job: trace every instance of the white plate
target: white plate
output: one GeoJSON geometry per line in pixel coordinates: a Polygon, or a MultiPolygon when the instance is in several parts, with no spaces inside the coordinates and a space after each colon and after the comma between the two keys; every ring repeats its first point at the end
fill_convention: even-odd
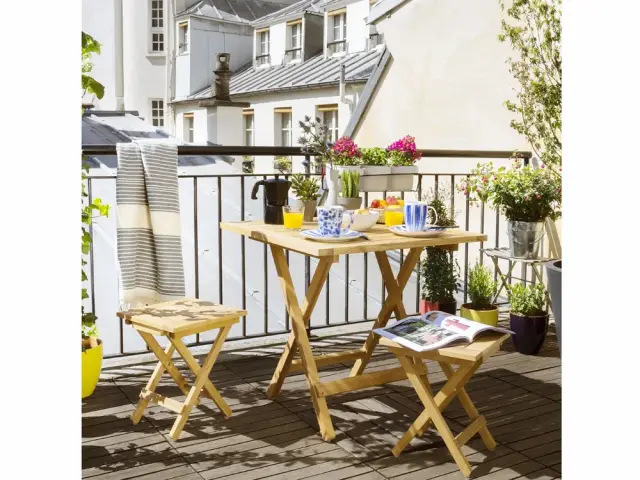
{"type": "Polygon", "coordinates": [[[304,230],[300,232],[301,236],[310,240],[332,243],[333,242],[342,242],[355,240],[364,236],[362,233],[355,231],[343,229],[339,237],[325,236],[321,235],[319,229],[314,229],[312,230],[304,230]]]}
{"type": "Polygon", "coordinates": [[[396,225],[388,229],[395,234],[402,236],[409,237],[425,238],[438,236],[446,232],[444,227],[426,227],[424,231],[414,232],[407,231],[405,225],[396,225]]]}

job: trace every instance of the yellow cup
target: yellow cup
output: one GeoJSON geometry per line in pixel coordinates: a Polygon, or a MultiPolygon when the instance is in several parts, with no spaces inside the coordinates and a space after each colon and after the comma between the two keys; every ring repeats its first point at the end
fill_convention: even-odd
{"type": "Polygon", "coordinates": [[[392,226],[399,225],[403,224],[404,218],[403,207],[399,206],[389,206],[385,208],[385,226],[392,226]]]}
{"type": "Polygon", "coordinates": [[[298,230],[301,229],[303,221],[303,207],[296,207],[287,205],[283,207],[283,217],[284,227],[288,229],[298,230]]]}

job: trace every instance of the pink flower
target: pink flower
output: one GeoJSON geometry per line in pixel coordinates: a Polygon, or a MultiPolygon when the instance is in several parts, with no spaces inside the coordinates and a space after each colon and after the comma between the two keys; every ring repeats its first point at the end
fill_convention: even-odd
{"type": "Polygon", "coordinates": [[[541,168],[544,169],[545,167],[545,165],[543,164],[541,164],[541,168]]]}

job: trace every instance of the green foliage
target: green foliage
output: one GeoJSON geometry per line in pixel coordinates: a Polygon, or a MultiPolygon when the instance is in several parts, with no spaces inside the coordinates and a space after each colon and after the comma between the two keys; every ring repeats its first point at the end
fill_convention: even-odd
{"type": "MultiPolygon", "coordinates": [[[[520,119],[511,121],[511,126],[519,133],[526,136],[535,152],[550,169],[557,172],[562,165],[562,67],[561,44],[561,0],[513,0],[510,7],[506,9],[507,19],[502,20],[502,27],[498,39],[502,42],[509,42],[520,58],[509,58],[507,62],[510,71],[519,84],[519,88],[516,92],[517,102],[505,102],[507,109],[519,115],[520,119]]],[[[501,8],[505,12],[505,0],[499,0],[501,8]]]]}
{"type": "Polygon", "coordinates": [[[82,58],[82,84],[83,94],[90,93],[96,95],[97,99],[102,99],[104,95],[104,86],[99,82],[89,75],[86,75],[91,72],[93,65],[90,60],[93,54],[100,54],[101,45],[90,35],[82,31],[82,48],[81,52],[82,58]]]}
{"type": "Polygon", "coordinates": [[[534,285],[526,286],[522,284],[514,284],[508,287],[508,294],[511,311],[511,313],[521,316],[541,316],[546,314],[544,307],[546,299],[544,285],[540,283],[534,285]]]}
{"type": "Polygon", "coordinates": [[[392,166],[411,166],[415,165],[415,161],[413,157],[409,154],[405,152],[397,151],[390,151],[389,154],[389,158],[388,163],[392,166]]]}
{"type": "Polygon", "coordinates": [[[292,162],[290,158],[286,157],[279,157],[274,159],[274,168],[284,174],[290,173],[292,168],[292,162]]]}
{"type": "Polygon", "coordinates": [[[302,201],[309,201],[316,200],[320,195],[318,182],[314,178],[298,173],[291,175],[291,187],[294,194],[302,201]]]}
{"type": "Polygon", "coordinates": [[[491,306],[497,290],[497,283],[492,277],[490,269],[478,263],[474,268],[470,270],[469,275],[468,291],[472,308],[476,309],[491,306]]]}
{"type": "Polygon", "coordinates": [[[459,265],[450,252],[444,249],[437,247],[425,247],[426,254],[420,265],[422,280],[422,298],[433,302],[442,303],[451,302],[455,300],[454,294],[457,289],[459,274],[459,265]]]}
{"type": "Polygon", "coordinates": [[[315,165],[323,165],[331,161],[330,154],[330,149],[331,145],[328,140],[329,136],[329,131],[328,126],[323,123],[320,118],[316,117],[313,121],[310,116],[305,116],[303,121],[298,122],[299,126],[303,131],[302,136],[298,138],[298,143],[306,154],[314,155],[315,165]]]}
{"type": "Polygon", "coordinates": [[[254,157],[245,155],[244,157],[243,155],[242,166],[242,172],[245,173],[250,174],[254,173],[255,167],[255,162],[254,157]]]}
{"type": "Polygon", "coordinates": [[[388,162],[389,153],[385,149],[378,147],[374,147],[370,148],[362,148],[361,151],[362,153],[361,162],[363,165],[376,166],[386,166],[388,162]]]}
{"type": "Polygon", "coordinates": [[[456,226],[455,217],[455,213],[452,209],[451,204],[451,194],[449,190],[445,188],[441,188],[438,190],[431,188],[422,196],[422,201],[428,202],[428,205],[434,209],[437,215],[437,223],[432,211],[429,209],[429,223],[440,226],[451,227],[456,226]]]}
{"type": "Polygon", "coordinates": [[[342,186],[342,198],[355,198],[359,197],[359,192],[360,172],[354,171],[342,171],[340,175],[342,186]]]}
{"type": "Polygon", "coordinates": [[[491,163],[483,165],[478,164],[478,168],[472,170],[471,175],[460,183],[458,189],[470,197],[471,202],[484,201],[490,201],[495,208],[501,209],[507,219],[512,221],[539,222],[548,218],[555,219],[561,215],[561,178],[546,168],[535,169],[530,165],[525,166],[517,159],[510,170],[502,166],[496,170],[491,163]]]}

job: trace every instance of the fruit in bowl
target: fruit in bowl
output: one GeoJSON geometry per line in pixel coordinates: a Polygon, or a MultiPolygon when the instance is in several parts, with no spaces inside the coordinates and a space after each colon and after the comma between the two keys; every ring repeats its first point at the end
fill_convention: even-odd
{"type": "MultiPolygon", "coordinates": [[[[360,209],[353,212],[353,223],[350,228],[352,230],[361,232],[369,229],[375,225],[379,217],[379,213],[375,211],[371,211],[368,209],[360,209]]],[[[349,218],[345,215],[343,218],[343,224],[344,226],[348,225],[349,218]]]]}
{"type": "Polygon", "coordinates": [[[387,196],[386,199],[374,199],[371,203],[370,208],[378,212],[379,214],[378,223],[384,223],[384,213],[385,209],[389,206],[397,206],[402,207],[404,204],[404,200],[400,198],[393,196],[387,196]]]}

